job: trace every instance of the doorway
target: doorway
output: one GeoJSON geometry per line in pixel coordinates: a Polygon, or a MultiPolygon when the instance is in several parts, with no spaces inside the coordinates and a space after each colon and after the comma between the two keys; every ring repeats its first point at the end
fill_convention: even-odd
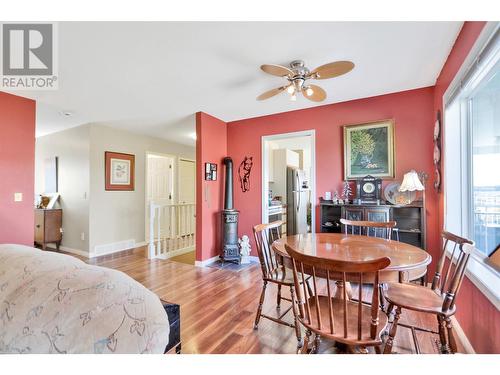
{"type": "Polygon", "coordinates": [[[314,205],[316,194],[315,130],[308,130],[299,132],[280,134],[262,137],[262,222],[266,223],[278,220],[283,220],[282,234],[288,234],[311,233],[315,232],[315,212],[314,205]]]}
{"type": "Polygon", "coordinates": [[[149,244],[148,251],[150,257],[173,260],[194,265],[195,257],[194,251],[195,235],[195,192],[196,180],[195,161],[171,155],[146,152],[146,197],[145,201],[146,207],[145,228],[146,240],[149,244]]]}

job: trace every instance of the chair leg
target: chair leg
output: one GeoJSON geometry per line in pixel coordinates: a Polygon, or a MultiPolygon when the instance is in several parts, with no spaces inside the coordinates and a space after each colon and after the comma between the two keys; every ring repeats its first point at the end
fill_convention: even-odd
{"type": "Polygon", "coordinates": [[[280,307],[281,299],[281,284],[278,284],[277,299],[277,309],[281,308],[280,307]]]}
{"type": "Polygon", "coordinates": [[[297,352],[299,354],[307,354],[309,353],[308,350],[310,339],[311,334],[312,334],[310,330],[306,330],[306,333],[304,338],[304,342],[302,348],[299,348],[297,352]]]}
{"type": "Polygon", "coordinates": [[[400,319],[401,311],[401,307],[397,306],[394,321],[393,320],[392,326],[389,333],[389,336],[385,345],[384,352],[384,354],[390,354],[392,351],[393,341],[397,331],[397,327],[399,319],[400,319]]]}
{"type": "Polygon", "coordinates": [[[320,346],[321,339],[320,335],[316,334],[315,335],[314,344],[313,348],[313,352],[314,354],[318,354],[319,350],[319,346],[320,346]]]}
{"type": "Polygon", "coordinates": [[[452,323],[450,317],[448,317],[445,319],[448,336],[448,341],[449,345],[450,353],[453,354],[457,352],[457,347],[455,339],[453,335],[453,328],[452,323]]]}
{"type": "Polygon", "coordinates": [[[391,318],[394,307],[395,306],[391,303],[389,303],[386,311],[386,315],[387,315],[389,319],[391,318]]]}
{"type": "Polygon", "coordinates": [[[295,297],[294,290],[294,286],[290,286],[290,291],[292,303],[292,308],[294,323],[296,334],[297,342],[298,340],[297,347],[299,348],[303,345],[302,340],[301,333],[301,329],[297,318],[298,312],[298,310],[296,304],[297,303],[295,297]]]}
{"type": "Polygon", "coordinates": [[[258,308],[254,325],[254,329],[257,329],[259,321],[260,321],[262,311],[262,307],[264,302],[265,294],[267,285],[267,281],[265,281],[264,280],[261,294],[258,308]]]}
{"type": "MultiPolygon", "coordinates": [[[[381,283],[380,282],[378,286],[379,290],[379,298],[380,306],[383,312],[387,311],[385,309],[386,306],[385,305],[384,288],[384,285],[381,283]]],[[[362,287],[361,285],[360,287],[362,287]]]]}
{"type": "Polygon", "coordinates": [[[440,349],[441,353],[446,353],[448,345],[447,346],[447,341],[445,329],[445,322],[444,317],[443,317],[439,315],[437,316],[438,324],[438,328],[440,339],[441,347],[440,349]]]}
{"type": "Polygon", "coordinates": [[[374,346],[374,347],[376,354],[382,354],[382,351],[381,346],[377,345],[374,346]]]}

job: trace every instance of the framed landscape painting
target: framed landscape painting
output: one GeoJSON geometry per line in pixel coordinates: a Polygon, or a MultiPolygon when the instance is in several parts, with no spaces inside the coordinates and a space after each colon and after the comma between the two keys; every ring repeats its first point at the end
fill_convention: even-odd
{"type": "Polygon", "coordinates": [[[135,155],[120,153],[105,151],[105,190],[110,191],[134,191],[135,173],[135,155]]]}
{"type": "Polygon", "coordinates": [[[393,120],[382,120],[380,121],[361,124],[344,126],[344,175],[346,180],[360,178],[369,175],[381,178],[394,178],[394,124],[393,120]]]}

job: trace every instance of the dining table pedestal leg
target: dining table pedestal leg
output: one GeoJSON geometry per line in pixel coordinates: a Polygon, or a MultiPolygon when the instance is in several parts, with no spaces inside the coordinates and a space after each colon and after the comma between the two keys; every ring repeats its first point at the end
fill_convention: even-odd
{"type": "Polygon", "coordinates": [[[350,300],[352,297],[352,290],[350,282],[337,281],[335,282],[336,286],[336,290],[333,298],[344,299],[343,292],[344,294],[344,289],[345,287],[347,300],[350,300]]]}

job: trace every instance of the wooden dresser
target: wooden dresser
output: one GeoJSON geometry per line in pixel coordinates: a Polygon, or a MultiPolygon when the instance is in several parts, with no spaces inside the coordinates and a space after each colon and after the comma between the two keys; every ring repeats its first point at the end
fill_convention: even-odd
{"type": "Polygon", "coordinates": [[[45,251],[47,243],[55,243],[57,251],[58,250],[62,239],[62,209],[35,209],[35,245],[40,245],[45,251]]]}

